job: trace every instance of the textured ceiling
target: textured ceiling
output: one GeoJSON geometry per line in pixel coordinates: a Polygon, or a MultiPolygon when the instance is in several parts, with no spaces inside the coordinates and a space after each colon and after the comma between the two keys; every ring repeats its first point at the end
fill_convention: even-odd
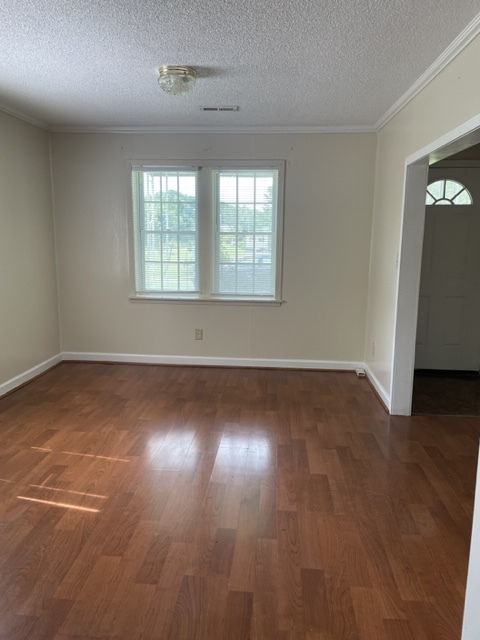
{"type": "Polygon", "coordinates": [[[480,6],[477,0],[301,0],[6,0],[0,4],[0,103],[8,110],[19,112],[52,128],[101,128],[222,127],[226,128],[265,127],[372,127],[475,18],[480,6]],[[194,91],[185,97],[164,95],[157,83],[157,68],[163,64],[184,64],[196,67],[199,76],[194,91]],[[199,106],[240,105],[236,113],[204,113],[199,106]]]}

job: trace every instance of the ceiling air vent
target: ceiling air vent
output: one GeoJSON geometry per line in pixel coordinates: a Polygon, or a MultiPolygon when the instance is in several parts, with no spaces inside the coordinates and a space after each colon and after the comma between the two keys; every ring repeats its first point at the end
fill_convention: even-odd
{"type": "Polygon", "coordinates": [[[235,112],[239,111],[239,106],[218,106],[220,107],[212,106],[203,106],[199,108],[201,111],[210,112],[235,112]]]}

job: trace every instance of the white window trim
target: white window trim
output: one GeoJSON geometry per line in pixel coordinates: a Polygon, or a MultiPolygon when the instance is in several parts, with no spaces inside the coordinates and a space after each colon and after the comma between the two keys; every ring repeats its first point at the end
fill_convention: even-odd
{"type": "Polygon", "coordinates": [[[254,305],[278,306],[284,302],[282,298],[284,207],[285,171],[285,161],[275,160],[244,161],[218,160],[188,160],[168,161],[156,159],[135,159],[129,158],[128,163],[129,240],[130,292],[129,299],[133,302],[201,303],[214,304],[254,305]],[[132,171],[133,167],[156,168],[173,168],[207,170],[211,175],[209,180],[198,180],[197,194],[198,200],[199,277],[199,281],[208,285],[204,288],[210,292],[207,296],[203,292],[181,293],[157,293],[137,291],[135,271],[135,237],[133,204],[132,171]],[[277,213],[275,292],[273,296],[249,296],[218,294],[212,293],[213,275],[209,269],[214,249],[214,223],[213,208],[214,204],[213,171],[220,169],[234,170],[251,169],[276,169],[278,174],[277,213]]]}

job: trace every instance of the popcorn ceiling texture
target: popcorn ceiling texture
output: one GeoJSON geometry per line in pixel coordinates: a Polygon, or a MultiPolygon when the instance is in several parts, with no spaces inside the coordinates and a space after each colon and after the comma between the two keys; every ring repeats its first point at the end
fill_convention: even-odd
{"type": "Polygon", "coordinates": [[[285,0],[57,0],[2,0],[0,8],[0,103],[54,128],[170,127],[313,127],[372,126],[394,104],[461,32],[478,13],[478,0],[285,0]],[[164,95],[157,83],[157,68],[163,64],[186,64],[198,69],[197,87],[187,96],[164,95]],[[238,113],[211,113],[199,111],[203,105],[240,105],[238,113]]]}

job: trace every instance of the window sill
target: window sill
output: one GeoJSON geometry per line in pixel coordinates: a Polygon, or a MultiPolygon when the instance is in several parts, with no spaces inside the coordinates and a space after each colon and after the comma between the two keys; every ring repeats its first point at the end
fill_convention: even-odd
{"type": "Polygon", "coordinates": [[[226,296],[212,298],[208,298],[197,296],[169,296],[150,294],[134,294],[129,296],[130,301],[135,302],[159,303],[202,304],[226,304],[254,306],[280,306],[285,303],[285,300],[277,300],[269,298],[260,298],[256,299],[246,298],[230,298],[226,296]]]}

